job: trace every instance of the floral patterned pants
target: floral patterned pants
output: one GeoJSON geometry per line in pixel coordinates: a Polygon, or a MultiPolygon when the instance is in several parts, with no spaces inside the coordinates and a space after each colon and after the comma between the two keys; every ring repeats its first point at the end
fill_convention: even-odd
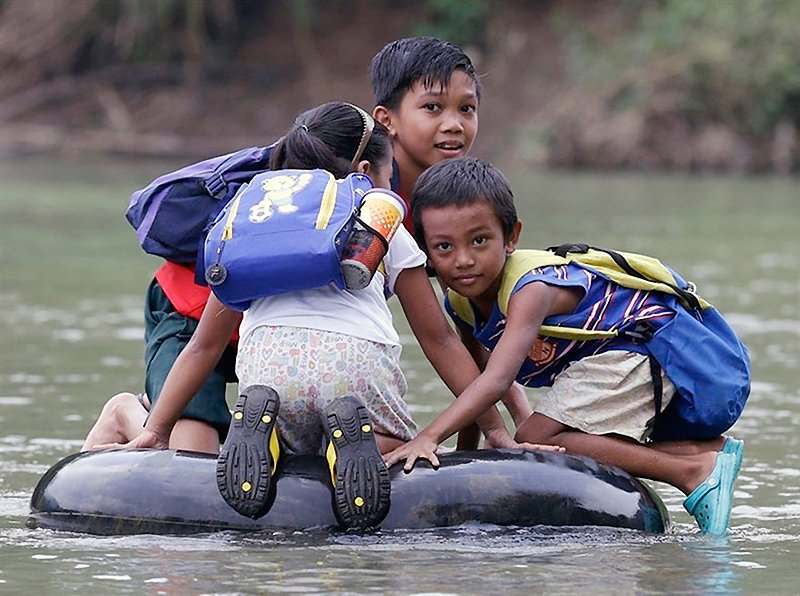
{"type": "Polygon", "coordinates": [[[263,326],[257,328],[240,342],[236,367],[240,388],[257,384],[270,386],[277,391],[281,400],[278,421],[278,432],[283,448],[292,454],[323,454],[324,436],[321,417],[329,403],[338,397],[349,395],[357,397],[366,406],[377,432],[408,441],[413,437],[417,430],[404,399],[407,385],[394,349],[390,346],[347,335],[314,329],[283,326],[263,326]]]}

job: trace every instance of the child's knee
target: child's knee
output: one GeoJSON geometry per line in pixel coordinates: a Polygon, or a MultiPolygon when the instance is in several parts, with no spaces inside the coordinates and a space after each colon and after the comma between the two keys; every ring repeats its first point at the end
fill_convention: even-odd
{"type": "Polygon", "coordinates": [[[403,439],[386,434],[376,432],[375,436],[379,449],[382,454],[386,454],[403,445],[406,443],[403,439]]]}
{"type": "Polygon", "coordinates": [[[543,445],[552,443],[553,437],[547,434],[539,432],[537,429],[528,427],[522,425],[517,431],[514,436],[514,440],[518,443],[528,443],[543,444],[543,445]]]}
{"type": "Polygon", "coordinates": [[[519,426],[514,437],[515,442],[525,442],[541,444],[558,444],[558,435],[567,428],[562,424],[550,418],[534,412],[532,415],[519,426]]]}
{"type": "Polygon", "coordinates": [[[126,392],[122,392],[111,397],[105,404],[101,413],[101,419],[105,419],[109,422],[113,422],[118,426],[122,424],[127,418],[132,408],[138,409],[142,407],[134,394],[126,392]]]}

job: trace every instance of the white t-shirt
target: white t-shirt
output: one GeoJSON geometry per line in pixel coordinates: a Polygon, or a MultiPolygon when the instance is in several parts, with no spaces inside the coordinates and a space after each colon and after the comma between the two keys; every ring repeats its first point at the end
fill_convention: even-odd
{"type": "Polygon", "coordinates": [[[426,258],[409,232],[402,225],[393,238],[383,262],[386,273],[386,278],[380,271],[376,273],[368,287],[362,290],[341,290],[332,284],[324,287],[270,296],[254,301],[244,314],[240,329],[240,335],[243,341],[258,326],[290,326],[311,328],[345,334],[400,348],[400,340],[392,322],[392,318],[384,292],[385,284],[392,293],[397,277],[402,270],[424,265],[426,258]]]}

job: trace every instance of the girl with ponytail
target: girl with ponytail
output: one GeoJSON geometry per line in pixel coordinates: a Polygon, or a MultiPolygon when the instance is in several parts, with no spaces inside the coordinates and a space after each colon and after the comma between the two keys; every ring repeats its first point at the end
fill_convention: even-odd
{"type": "MultiPolygon", "coordinates": [[[[335,512],[343,527],[361,529],[377,526],[388,512],[390,487],[388,470],[381,456],[414,437],[417,429],[405,401],[407,386],[400,364],[401,344],[385,297],[387,292],[397,295],[410,327],[432,365],[456,396],[480,374],[477,365],[446,320],[424,269],[426,258],[408,231],[401,226],[391,241],[381,269],[364,290],[350,291],[329,286],[270,296],[256,300],[243,314],[227,308],[212,294],[192,338],[176,360],[141,433],[124,447],[167,449],[172,428],[225,349],[231,334],[241,322],[236,368],[240,390],[229,432],[218,459],[217,478],[222,497],[238,512],[256,518],[266,514],[274,497],[273,477],[280,453],[328,456],[335,493],[335,512]]],[[[358,106],[332,101],[300,114],[294,125],[275,146],[271,158],[271,170],[324,168],[340,179],[353,171],[368,175],[374,186],[389,189],[393,156],[389,131],[358,106]]],[[[480,420],[485,433],[493,446],[515,446],[495,408],[480,420]]]]}

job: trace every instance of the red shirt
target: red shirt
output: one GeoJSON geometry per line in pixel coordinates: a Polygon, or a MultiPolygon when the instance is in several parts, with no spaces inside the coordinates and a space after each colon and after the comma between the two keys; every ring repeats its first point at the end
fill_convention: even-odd
{"type": "MultiPolygon", "coordinates": [[[[199,320],[202,314],[210,295],[210,287],[195,284],[195,269],[194,264],[181,264],[165,261],[155,274],[156,279],[167,297],[179,313],[189,318],[199,320]]],[[[238,340],[238,327],[230,340],[233,342],[238,340]]]]}
{"type": "Polygon", "coordinates": [[[413,227],[411,209],[411,204],[409,200],[398,191],[395,192],[403,201],[405,205],[406,209],[406,214],[403,223],[404,227],[413,235],[413,227]]]}

